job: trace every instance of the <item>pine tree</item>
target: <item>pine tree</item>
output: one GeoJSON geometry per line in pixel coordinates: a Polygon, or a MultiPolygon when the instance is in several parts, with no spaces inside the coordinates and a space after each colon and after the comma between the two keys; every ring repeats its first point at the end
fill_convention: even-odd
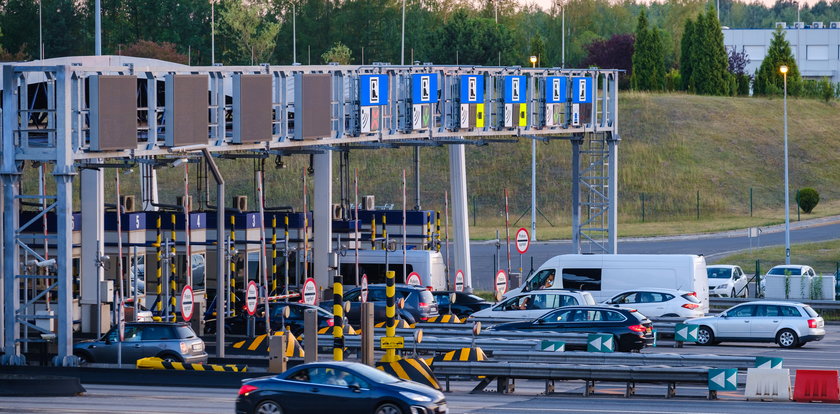
{"type": "Polygon", "coordinates": [[[693,61],[694,46],[696,41],[695,38],[695,27],[696,23],[690,18],[686,19],[684,32],[681,41],[680,70],[682,89],[690,92],[695,92],[695,86],[692,81],[693,61]]]}
{"type": "Polygon", "coordinates": [[[774,34],[769,49],[760,67],[756,72],[753,86],[754,94],[761,95],[767,95],[780,94],[783,92],[784,82],[783,76],[780,72],[779,67],[785,64],[788,68],[787,76],[788,88],[788,93],[792,95],[798,95],[801,90],[801,81],[800,74],[789,43],[785,38],[785,34],[781,29],[777,29],[774,34]]]}
{"type": "Polygon", "coordinates": [[[638,90],[660,90],[664,88],[664,78],[665,74],[664,61],[664,47],[662,41],[662,37],[657,28],[648,28],[648,24],[647,17],[643,9],[638,18],[632,63],[631,88],[638,90]]]}
{"type": "Polygon", "coordinates": [[[693,37],[694,43],[691,47],[691,62],[692,68],[690,84],[694,86],[696,93],[712,95],[728,95],[730,87],[730,75],[728,71],[728,57],[724,46],[721,28],[713,7],[709,6],[704,14],[700,15],[696,24],[694,24],[693,37]]]}

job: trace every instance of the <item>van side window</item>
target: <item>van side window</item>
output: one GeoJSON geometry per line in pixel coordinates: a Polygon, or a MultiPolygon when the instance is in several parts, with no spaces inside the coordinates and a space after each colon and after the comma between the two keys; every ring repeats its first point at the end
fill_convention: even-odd
{"type": "Polygon", "coordinates": [[[602,270],[599,268],[591,268],[589,269],[581,268],[562,269],[562,279],[563,287],[567,289],[574,289],[594,291],[601,291],[601,286],[602,270]]]}
{"type": "Polygon", "coordinates": [[[538,289],[554,287],[554,281],[556,270],[554,269],[545,269],[535,274],[528,282],[527,286],[527,290],[534,290],[538,289]]]}

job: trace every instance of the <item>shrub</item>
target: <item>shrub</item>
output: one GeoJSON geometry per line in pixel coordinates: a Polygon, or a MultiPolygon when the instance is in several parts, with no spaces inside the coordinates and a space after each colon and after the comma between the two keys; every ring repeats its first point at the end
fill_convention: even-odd
{"type": "Polygon", "coordinates": [[[671,69],[665,76],[665,87],[666,91],[675,91],[679,89],[682,83],[681,79],[681,75],[678,69],[671,69]]]}
{"type": "Polygon", "coordinates": [[[820,199],[819,194],[815,189],[811,188],[803,188],[797,192],[796,201],[800,209],[807,214],[810,214],[817,205],[820,199]]]}

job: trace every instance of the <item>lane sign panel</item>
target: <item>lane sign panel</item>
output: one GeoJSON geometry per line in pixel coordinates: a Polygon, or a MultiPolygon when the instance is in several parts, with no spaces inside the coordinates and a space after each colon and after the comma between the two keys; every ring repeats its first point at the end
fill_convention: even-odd
{"type": "Polygon", "coordinates": [[[360,295],[362,303],[367,302],[369,289],[368,288],[368,279],[366,274],[363,274],[361,280],[361,289],[360,295]]]}
{"type": "Polygon", "coordinates": [[[530,242],[530,236],[528,230],[524,228],[520,228],[516,234],[516,247],[517,251],[521,254],[525,254],[529,248],[530,242]]]}
{"type": "Polygon", "coordinates": [[[182,290],[181,299],[181,310],[182,318],[186,321],[190,321],[193,315],[194,305],[194,296],[193,291],[190,285],[186,285],[182,290]]]}
{"type": "Polygon", "coordinates": [[[422,284],[421,280],[421,276],[416,272],[412,272],[408,275],[406,283],[410,285],[421,286],[422,284]]]}
{"type": "Polygon", "coordinates": [[[464,274],[462,270],[458,270],[455,275],[455,291],[458,292],[463,292],[464,288],[464,274]]]}
{"type": "Polygon", "coordinates": [[[461,75],[460,100],[460,104],[480,103],[484,103],[484,87],[483,76],[479,75],[461,75]]]}
{"type": "Polygon", "coordinates": [[[253,281],[249,281],[246,292],[246,309],[249,315],[254,315],[257,306],[258,296],[258,289],[257,284],[253,281]]]}
{"type": "Polygon", "coordinates": [[[380,349],[399,349],[404,348],[404,338],[396,336],[394,337],[384,337],[380,337],[380,349]]]}
{"type": "Polygon", "coordinates": [[[737,368],[731,368],[729,369],[709,369],[708,374],[708,389],[711,391],[737,391],[737,368]]]}
{"type": "Polygon", "coordinates": [[[512,103],[526,103],[526,76],[506,76],[505,81],[504,102],[509,104],[512,103]]]}
{"type": "Polygon", "coordinates": [[[315,280],[312,278],[307,278],[304,283],[302,291],[303,293],[303,299],[305,304],[314,305],[317,301],[317,286],[315,280]]]}
{"type": "Polygon", "coordinates": [[[360,75],[360,106],[373,106],[388,105],[388,92],[389,88],[388,75],[360,75]]]}
{"type": "Polygon", "coordinates": [[[508,276],[504,270],[499,270],[496,275],[495,280],[496,291],[500,294],[506,293],[508,286],[508,276]]]}
{"type": "Polygon", "coordinates": [[[572,79],[572,103],[592,103],[592,79],[587,77],[576,77],[572,79]]]}
{"type": "Polygon", "coordinates": [[[563,103],[567,101],[567,77],[546,77],[546,84],[547,86],[545,92],[546,94],[545,99],[546,103],[563,103]]]}
{"type": "Polygon", "coordinates": [[[416,74],[412,76],[412,104],[430,103],[434,103],[438,102],[437,94],[438,86],[438,74],[416,74]]]}

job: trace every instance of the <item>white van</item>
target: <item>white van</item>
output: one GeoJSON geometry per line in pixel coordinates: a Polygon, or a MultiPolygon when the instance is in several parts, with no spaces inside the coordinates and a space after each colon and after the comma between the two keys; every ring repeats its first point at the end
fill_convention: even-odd
{"type": "Polygon", "coordinates": [[[507,292],[506,297],[533,290],[549,288],[576,289],[589,291],[599,303],[611,298],[620,292],[641,287],[656,287],[695,292],[704,313],[709,313],[709,292],[705,258],[697,255],[610,254],[570,254],[555,256],[547,261],[518,288],[507,292]]]}
{"type": "MultiPolygon", "coordinates": [[[[407,274],[414,272],[419,273],[421,280],[421,286],[430,287],[434,290],[446,290],[446,280],[444,260],[440,252],[432,250],[407,250],[406,255],[406,268],[407,274]]],[[[369,284],[385,283],[385,250],[359,250],[359,279],[365,273],[369,284]]],[[[341,274],[343,275],[345,284],[355,284],[355,250],[347,250],[345,256],[339,256],[341,274]]],[[[403,254],[401,250],[388,252],[388,269],[395,271],[395,283],[407,283],[403,272],[403,254]]]]}

